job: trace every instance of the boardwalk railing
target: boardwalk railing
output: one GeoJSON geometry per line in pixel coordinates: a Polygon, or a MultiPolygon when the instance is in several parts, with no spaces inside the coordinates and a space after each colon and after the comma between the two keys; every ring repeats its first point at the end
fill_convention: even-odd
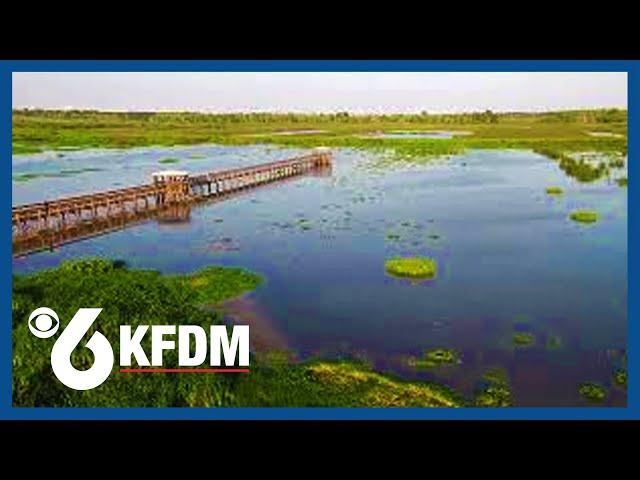
{"type": "Polygon", "coordinates": [[[285,160],[236,169],[191,175],[187,172],[166,171],[155,173],[153,183],[138,186],[69,197],[13,207],[12,214],[13,255],[18,256],[103,234],[151,218],[180,220],[189,209],[188,204],[211,199],[223,199],[246,190],[310,172],[331,169],[331,153],[325,149],[316,149],[312,154],[285,160]]]}

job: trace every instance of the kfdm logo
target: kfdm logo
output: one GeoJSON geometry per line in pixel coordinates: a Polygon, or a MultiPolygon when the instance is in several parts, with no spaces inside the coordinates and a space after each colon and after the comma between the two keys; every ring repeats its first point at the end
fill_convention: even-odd
{"type": "MultiPolygon", "coordinates": [[[[195,325],[137,325],[134,330],[131,325],[120,325],[120,373],[249,373],[249,325],[237,325],[232,327],[231,337],[225,325],[212,325],[209,330],[209,336],[203,327],[195,325]],[[178,368],[163,368],[164,352],[178,348],[178,368]],[[150,356],[142,346],[142,342],[149,335],[151,342],[150,356]],[[192,368],[203,366],[208,356],[210,368],[192,368]],[[139,368],[132,368],[133,358],[139,368]]],[[[51,363],[54,374],[67,387],[77,390],[90,390],[100,385],[110,376],[115,360],[112,345],[102,333],[95,330],[85,345],[94,355],[94,364],[88,370],[79,370],[72,365],[71,358],[72,352],[77,348],[102,311],[102,308],[80,308],[57,339],[51,350],[51,363]]],[[[29,317],[29,329],[37,338],[46,339],[53,337],[60,328],[59,316],[50,308],[42,307],[33,311],[29,317]]]]}

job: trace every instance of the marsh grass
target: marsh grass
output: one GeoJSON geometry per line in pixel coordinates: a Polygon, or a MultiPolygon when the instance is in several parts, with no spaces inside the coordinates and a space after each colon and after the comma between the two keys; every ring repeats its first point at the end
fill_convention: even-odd
{"type": "Polygon", "coordinates": [[[12,176],[12,180],[16,182],[27,182],[33,180],[44,178],[66,178],[76,176],[85,173],[102,171],[102,169],[97,167],[84,167],[86,168],[65,169],[55,172],[32,172],[20,174],[16,174],[12,176]]]}
{"type": "Polygon", "coordinates": [[[528,346],[532,345],[535,341],[535,337],[533,333],[529,332],[518,332],[514,334],[513,341],[516,346],[521,347],[528,346]]]}
{"type": "Polygon", "coordinates": [[[565,192],[564,191],[561,187],[555,186],[549,186],[551,187],[547,187],[546,190],[547,195],[552,195],[550,196],[557,195],[561,195],[565,192]]]}
{"type": "Polygon", "coordinates": [[[627,388],[627,370],[623,368],[619,368],[613,371],[613,380],[616,385],[625,389],[627,388]]]}
{"type": "Polygon", "coordinates": [[[422,279],[429,279],[434,278],[437,274],[437,264],[434,259],[427,257],[397,257],[389,259],[385,263],[385,271],[390,275],[401,278],[422,279]]]}
{"type": "Polygon", "coordinates": [[[408,365],[414,368],[432,368],[447,365],[453,365],[461,363],[461,356],[459,352],[453,349],[443,348],[435,348],[425,351],[424,356],[421,358],[410,357],[408,360],[408,365]]]}
{"type": "Polygon", "coordinates": [[[569,218],[576,222],[588,224],[594,223],[598,221],[599,217],[598,213],[595,211],[582,209],[584,210],[575,210],[570,213],[569,218]]]}
{"type": "Polygon", "coordinates": [[[585,382],[580,384],[578,390],[580,395],[586,399],[591,402],[598,403],[602,402],[605,400],[607,393],[605,388],[601,385],[594,382],[585,382]]]}
{"type": "Polygon", "coordinates": [[[239,379],[234,389],[234,405],[239,406],[340,407],[457,407],[465,405],[464,399],[454,391],[444,386],[429,382],[409,382],[375,372],[367,365],[360,362],[346,361],[321,361],[317,360],[284,367],[274,366],[264,367],[260,364],[252,369],[251,375],[239,379]]]}
{"type": "Polygon", "coordinates": [[[12,115],[12,153],[17,155],[67,147],[80,148],[126,148],[138,146],[167,146],[205,144],[249,145],[259,143],[277,146],[308,148],[323,145],[334,148],[344,147],[389,153],[388,161],[424,163],[444,156],[458,154],[468,149],[507,149],[514,148],[551,151],[556,155],[584,151],[619,152],[627,154],[627,112],[623,110],[612,112],[602,110],[563,112],[548,112],[537,114],[493,114],[490,118],[483,114],[433,115],[266,114],[202,114],[181,112],[171,113],[115,113],[84,111],[13,110],[12,115]],[[450,139],[377,138],[365,136],[373,131],[387,131],[391,130],[408,131],[428,130],[473,131],[473,135],[454,137],[450,139]],[[584,134],[585,130],[601,131],[604,127],[620,137],[595,137],[584,134]],[[322,130],[322,134],[280,135],[279,131],[307,131],[322,130]]]}
{"type": "Polygon", "coordinates": [[[560,337],[556,335],[550,334],[547,339],[547,343],[546,344],[548,349],[557,349],[561,347],[562,345],[562,341],[560,337]]]}
{"type": "Polygon", "coordinates": [[[507,373],[502,369],[494,368],[488,370],[483,376],[476,391],[474,404],[479,407],[509,407],[513,405],[514,401],[507,373]]]}
{"type": "Polygon", "coordinates": [[[180,160],[176,158],[173,158],[169,157],[167,158],[163,158],[158,161],[158,163],[163,164],[172,164],[179,163],[180,160]]]}

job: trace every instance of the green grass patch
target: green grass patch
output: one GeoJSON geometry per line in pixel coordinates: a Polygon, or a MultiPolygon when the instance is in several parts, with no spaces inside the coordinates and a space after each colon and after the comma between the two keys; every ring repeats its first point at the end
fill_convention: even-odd
{"type": "Polygon", "coordinates": [[[441,348],[436,348],[425,351],[423,358],[410,357],[408,362],[409,366],[416,368],[431,368],[446,365],[459,364],[461,356],[459,352],[453,349],[441,348]]]}
{"type": "Polygon", "coordinates": [[[598,212],[591,210],[575,210],[570,213],[569,218],[576,222],[589,224],[597,222],[599,218],[598,212]]]}
{"type": "Polygon", "coordinates": [[[601,402],[605,400],[606,396],[606,389],[602,386],[594,382],[585,382],[580,384],[578,390],[580,395],[586,399],[592,402],[601,402]]]}
{"type": "Polygon", "coordinates": [[[197,304],[215,305],[223,301],[253,290],[259,286],[263,281],[261,277],[244,269],[215,266],[211,266],[200,270],[190,275],[174,277],[176,281],[181,282],[198,294],[196,300],[197,304]]]}
{"type": "Polygon", "coordinates": [[[16,182],[26,182],[42,178],[63,178],[75,176],[87,172],[95,172],[102,171],[102,169],[97,167],[83,167],[85,168],[69,169],[65,169],[55,172],[31,172],[20,174],[14,174],[11,179],[16,182]]]}
{"type": "Polygon", "coordinates": [[[385,262],[385,271],[389,274],[396,277],[420,279],[427,279],[434,278],[437,274],[437,264],[434,259],[426,257],[410,257],[404,258],[399,257],[390,259],[385,262]]]}
{"type": "Polygon", "coordinates": [[[560,337],[556,335],[550,335],[548,336],[547,341],[547,348],[550,349],[557,349],[561,347],[562,345],[562,341],[560,337]]]}
{"type": "Polygon", "coordinates": [[[622,368],[619,368],[613,371],[613,379],[615,384],[625,389],[627,388],[627,370],[622,368]]]}
{"type": "Polygon", "coordinates": [[[483,376],[475,397],[474,406],[495,408],[498,407],[511,407],[514,403],[513,396],[506,371],[495,368],[487,371],[483,376]]]}
{"type": "Polygon", "coordinates": [[[565,192],[564,191],[561,187],[555,186],[549,186],[551,187],[547,187],[546,190],[547,195],[561,195],[565,192]]]}
{"type": "Polygon", "coordinates": [[[234,405],[267,407],[276,406],[303,407],[458,407],[464,405],[464,400],[452,390],[439,384],[424,382],[408,382],[375,372],[365,364],[342,361],[312,361],[292,366],[274,367],[252,367],[251,375],[240,378],[234,390],[234,405]]]}
{"type": "Polygon", "coordinates": [[[527,332],[518,332],[514,334],[513,341],[516,346],[528,346],[533,344],[535,340],[534,334],[527,332]]]}
{"type": "Polygon", "coordinates": [[[163,164],[172,164],[179,163],[180,160],[176,158],[163,158],[159,160],[158,163],[163,164]]]}

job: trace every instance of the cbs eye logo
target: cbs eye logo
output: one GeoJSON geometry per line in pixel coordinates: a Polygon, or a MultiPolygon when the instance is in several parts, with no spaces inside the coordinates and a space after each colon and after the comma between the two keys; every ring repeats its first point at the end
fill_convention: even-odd
{"type": "Polygon", "coordinates": [[[32,312],[29,318],[28,326],[32,334],[39,338],[50,338],[58,331],[60,324],[59,319],[55,311],[46,307],[40,307],[32,312]]]}

